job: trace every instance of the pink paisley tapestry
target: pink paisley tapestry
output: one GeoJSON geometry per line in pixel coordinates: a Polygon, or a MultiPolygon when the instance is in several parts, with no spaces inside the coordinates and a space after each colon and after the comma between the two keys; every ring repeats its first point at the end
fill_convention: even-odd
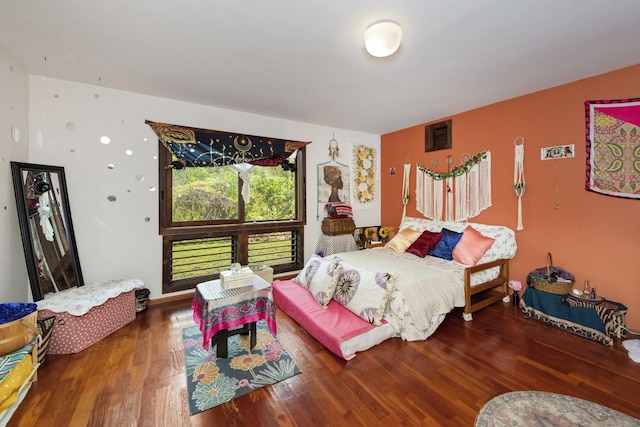
{"type": "Polygon", "coordinates": [[[640,199],[640,98],[633,99],[594,101],[585,101],[586,125],[586,149],[587,153],[586,176],[586,190],[610,196],[636,199],[640,199]]]}

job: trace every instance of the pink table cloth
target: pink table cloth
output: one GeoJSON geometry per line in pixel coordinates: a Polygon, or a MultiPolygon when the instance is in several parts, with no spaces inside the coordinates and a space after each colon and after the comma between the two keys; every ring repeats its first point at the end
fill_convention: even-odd
{"type": "Polygon", "coordinates": [[[276,307],[272,297],[271,285],[259,276],[254,274],[252,285],[231,289],[223,289],[219,280],[204,282],[197,285],[192,305],[194,321],[198,324],[203,336],[203,348],[209,351],[211,340],[217,332],[224,329],[231,330],[241,327],[246,324],[264,320],[272,334],[276,337],[276,307]]]}

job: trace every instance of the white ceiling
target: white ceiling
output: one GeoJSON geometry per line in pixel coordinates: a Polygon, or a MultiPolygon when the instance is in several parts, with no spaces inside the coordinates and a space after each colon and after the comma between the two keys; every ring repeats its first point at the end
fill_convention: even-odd
{"type": "Polygon", "coordinates": [[[26,73],[35,74],[281,118],[377,134],[383,134],[528,93],[639,63],[638,26],[640,19],[640,0],[271,0],[1,0],[0,5],[0,46],[26,73]],[[382,19],[394,20],[403,27],[404,36],[400,51],[388,58],[373,58],[364,51],[363,34],[368,25],[382,19]]]}

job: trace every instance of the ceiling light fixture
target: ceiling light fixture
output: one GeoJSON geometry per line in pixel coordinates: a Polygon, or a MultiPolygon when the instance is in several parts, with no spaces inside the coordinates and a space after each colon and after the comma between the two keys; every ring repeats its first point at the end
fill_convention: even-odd
{"type": "Polygon", "coordinates": [[[365,46],[368,53],[375,57],[386,57],[391,55],[397,51],[401,43],[402,37],[402,29],[397,23],[387,20],[383,20],[370,25],[364,33],[365,46]]]}

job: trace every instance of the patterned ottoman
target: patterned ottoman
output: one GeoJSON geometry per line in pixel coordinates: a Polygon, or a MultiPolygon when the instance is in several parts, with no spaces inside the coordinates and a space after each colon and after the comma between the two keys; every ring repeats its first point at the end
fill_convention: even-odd
{"type": "Polygon", "coordinates": [[[41,319],[55,316],[55,324],[48,349],[48,354],[67,354],[76,353],[86,348],[134,320],[136,316],[136,305],[135,290],[143,287],[143,282],[139,280],[111,280],[98,282],[78,288],[70,289],[51,295],[47,295],[44,300],[38,301],[38,317],[41,319]]]}

